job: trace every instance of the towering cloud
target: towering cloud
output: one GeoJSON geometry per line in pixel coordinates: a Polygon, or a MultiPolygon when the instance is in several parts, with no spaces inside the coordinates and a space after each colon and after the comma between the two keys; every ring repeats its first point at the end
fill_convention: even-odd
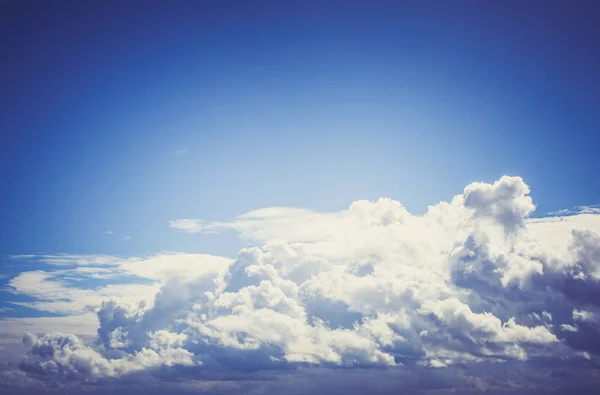
{"type": "MultiPolygon", "coordinates": [[[[400,370],[419,366],[430,369],[508,361],[596,359],[600,350],[600,215],[593,212],[560,217],[528,219],[534,208],[529,189],[520,177],[504,177],[492,184],[475,183],[466,187],[463,194],[430,207],[424,215],[412,215],[398,202],[388,199],[353,202],[347,211],[320,213],[302,209],[270,208],[247,213],[230,222],[207,223],[191,219],[172,221],[172,226],[188,232],[212,232],[232,228],[257,246],[241,250],[235,259],[204,256],[167,255],[149,259],[109,260],[112,270],[152,280],[161,287],[153,296],[138,301],[109,295],[96,305],[98,328],[95,340],[86,343],[72,334],[28,334],[23,338],[28,350],[20,369],[41,378],[88,380],[119,376],[166,367],[235,372],[289,369],[301,366],[388,367],[400,370]]],[[[23,277],[12,282],[16,292],[26,289],[23,277]]],[[[44,298],[39,290],[34,296],[44,298]]]]}

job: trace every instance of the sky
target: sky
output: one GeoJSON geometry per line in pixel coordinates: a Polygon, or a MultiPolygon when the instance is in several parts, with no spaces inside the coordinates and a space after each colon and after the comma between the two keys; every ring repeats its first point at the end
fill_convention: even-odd
{"type": "Polygon", "coordinates": [[[8,393],[152,392],[257,393],[461,393],[535,394],[591,391],[600,384],[600,195],[598,148],[600,144],[600,7],[593,1],[318,1],[7,1],[0,4],[0,387],[8,393]]]}

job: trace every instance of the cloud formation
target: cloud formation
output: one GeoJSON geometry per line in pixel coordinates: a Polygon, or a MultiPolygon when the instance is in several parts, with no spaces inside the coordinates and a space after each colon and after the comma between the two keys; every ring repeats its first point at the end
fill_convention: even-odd
{"type": "Polygon", "coordinates": [[[30,376],[60,380],[97,380],[168,368],[209,372],[279,371],[306,367],[383,368],[403,371],[453,369],[464,365],[477,366],[554,360],[595,361],[600,353],[600,217],[594,210],[561,217],[529,218],[535,207],[522,178],[505,176],[492,184],[472,183],[450,201],[430,206],[424,215],[411,215],[399,202],[384,198],[374,201],[356,201],[346,210],[326,214],[298,208],[267,208],[244,214],[232,221],[211,223],[190,219],[172,221],[171,226],[189,232],[215,232],[231,228],[256,246],[242,249],[234,259],[195,254],[165,254],[144,258],[57,256],[28,257],[70,268],[51,272],[25,272],[10,281],[11,290],[35,297],[28,307],[75,316],[96,311],[98,331],[91,343],[66,333],[25,334],[27,354],[18,366],[30,376]],[[146,283],[111,285],[92,291],[69,286],[64,278],[77,275],[108,277],[115,275],[147,279],[146,283]]]}

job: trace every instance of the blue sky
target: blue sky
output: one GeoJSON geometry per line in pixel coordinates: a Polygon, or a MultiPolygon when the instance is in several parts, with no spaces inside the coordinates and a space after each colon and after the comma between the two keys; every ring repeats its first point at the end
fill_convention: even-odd
{"type": "MultiPolygon", "coordinates": [[[[286,226],[303,226],[305,216],[346,211],[353,201],[392,198],[420,219],[430,205],[465,195],[464,187],[478,181],[492,184],[504,175],[520,176],[531,190],[535,211],[523,209],[524,217],[544,217],[550,212],[586,205],[588,213],[572,222],[595,232],[597,212],[591,207],[600,203],[598,145],[600,141],[600,46],[599,7],[593,2],[466,2],[346,2],[88,1],[6,2],[0,13],[0,225],[1,317],[69,316],[75,310],[47,309],[9,303],[45,300],[49,295],[32,294],[15,281],[22,273],[53,272],[68,288],[99,289],[108,284],[128,284],[131,275],[142,283],[167,279],[133,270],[123,263],[91,264],[117,270],[104,278],[74,271],[95,256],[150,257],[163,253],[210,254],[234,259],[243,246],[258,246],[275,241],[298,242],[296,235],[264,236],[282,225],[261,214],[251,222],[239,215],[263,208],[289,207],[306,209],[305,213],[276,212],[286,226]],[[57,256],[70,253],[67,264],[47,263],[42,255],[57,256]],[[177,229],[172,221],[190,219],[194,229],[177,229]]],[[[486,205],[503,192],[501,181],[490,197],[482,193],[478,204],[486,205]]],[[[516,180],[506,183],[517,196],[529,196],[516,180]]],[[[499,221],[505,207],[501,203],[485,213],[499,221]]],[[[379,207],[365,215],[379,215],[379,207]]]]}
{"type": "Polygon", "coordinates": [[[491,181],[506,173],[523,176],[539,196],[539,213],[599,202],[599,184],[590,181],[598,170],[595,149],[600,121],[597,109],[599,86],[596,14],[583,7],[529,4],[443,6],[431,3],[380,3],[367,7],[356,2],[294,5],[260,3],[230,6],[216,2],[182,2],[180,8],[161,2],[143,7],[136,3],[96,2],[85,4],[52,2],[42,6],[15,5],[4,14],[2,136],[2,228],[0,250],[3,254],[68,251],[80,253],[142,253],[195,248],[199,241],[184,240],[164,230],[169,220],[180,217],[227,218],[264,206],[299,206],[322,210],[342,209],[355,199],[385,196],[400,200],[413,212],[423,212],[426,206],[451,197],[470,181],[491,181]],[[131,236],[129,243],[101,236],[101,229],[131,236]],[[180,158],[169,152],[187,150],[180,158]]]}

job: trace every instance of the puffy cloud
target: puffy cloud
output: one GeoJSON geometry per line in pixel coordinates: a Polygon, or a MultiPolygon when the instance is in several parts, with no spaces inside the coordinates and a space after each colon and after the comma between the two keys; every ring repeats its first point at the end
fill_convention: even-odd
{"type": "MultiPolygon", "coordinates": [[[[36,297],[28,306],[50,311],[81,314],[93,307],[98,314],[97,336],[88,342],[72,335],[25,336],[29,352],[21,367],[34,375],[82,379],[120,376],[167,367],[201,367],[203,372],[237,372],[283,370],[305,366],[382,367],[393,369],[451,369],[455,366],[565,358],[578,361],[584,353],[593,361],[600,353],[600,344],[588,341],[599,333],[598,305],[600,258],[600,216],[595,211],[561,217],[528,218],[535,208],[526,185],[520,177],[504,177],[492,184],[473,183],[450,201],[432,205],[424,215],[411,215],[400,203],[389,199],[353,202],[347,210],[326,214],[298,208],[268,208],[247,213],[230,222],[174,221],[172,227],[195,232],[214,232],[231,228],[256,245],[242,250],[232,259],[196,254],[164,254],[143,258],[104,260],[90,266],[80,256],[70,261],[79,266],[54,272],[25,272],[9,282],[14,291],[36,297]],[[110,262],[109,273],[92,270],[77,275],[117,274],[147,279],[147,284],[103,286],[97,292],[71,287],[63,280],[80,266],[105,267],[110,262]]],[[[495,388],[493,383],[468,380],[473,388],[495,388]]],[[[62,266],[67,258],[63,257],[53,261],[62,266]]]]}
{"type": "Polygon", "coordinates": [[[567,324],[562,324],[560,327],[561,330],[564,331],[573,332],[577,332],[578,329],[575,326],[567,324]]]}
{"type": "Polygon", "coordinates": [[[194,365],[191,352],[177,346],[177,336],[181,337],[182,335],[171,336],[163,332],[147,334],[150,340],[148,348],[143,348],[136,353],[124,355],[120,358],[112,358],[108,359],[95,349],[85,346],[74,334],[48,333],[40,337],[30,333],[24,334],[23,343],[30,348],[27,357],[20,364],[21,369],[37,375],[59,376],[66,379],[91,379],[101,377],[112,377],[160,366],[185,365],[194,365]]]}
{"type": "Polygon", "coordinates": [[[586,322],[596,324],[600,324],[600,314],[598,313],[593,312],[584,310],[579,310],[575,309],[574,311],[573,309],[573,319],[576,321],[586,322]]]}
{"type": "Polygon", "coordinates": [[[514,177],[504,176],[500,179],[492,184],[488,184],[479,182],[471,184],[465,188],[463,197],[465,206],[474,209],[475,216],[480,217],[490,217],[502,224],[505,229],[512,231],[523,225],[525,217],[533,211],[535,207],[529,194],[530,190],[520,177],[514,177]]]}

